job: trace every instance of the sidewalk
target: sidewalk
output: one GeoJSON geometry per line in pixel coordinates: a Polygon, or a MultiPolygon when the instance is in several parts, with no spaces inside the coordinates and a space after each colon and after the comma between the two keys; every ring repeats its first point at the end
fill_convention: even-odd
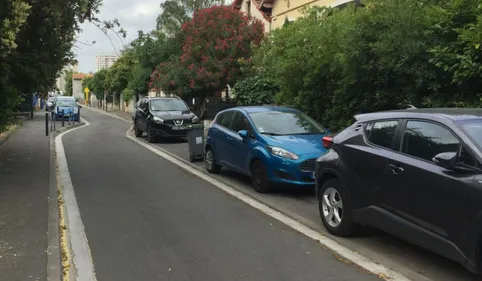
{"type": "MultiPolygon", "coordinates": [[[[45,112],[39,111],[34,113],[34,119],[25,119],[23,125],[0,148],[0,280],[22,281],[27,280],[47,280],[47,233],[49,213],[49,207],[48,200],[49,196],[50,144],[50,137],[45,136],[45,112]]],[[[60,121],[57,125],[57,131],[62,127],[60,121]]]]}

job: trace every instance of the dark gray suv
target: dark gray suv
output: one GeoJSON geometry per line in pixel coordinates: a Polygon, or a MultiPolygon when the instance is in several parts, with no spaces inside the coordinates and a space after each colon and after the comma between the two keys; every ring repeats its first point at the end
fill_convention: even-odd
{"type": "Polygon", "coordinates": [[[356,122],[333,138],[325,137],[322,144],[330,150],[316,161],[316,188],[321,219],[328,231],[337,236],[349,236],[354,234],[358,225],[366,225],[380,229],[460,263],[474,273],[481,273],[482,257],[482,109],[416,109],[408,110],[373,113],[355,116],[356,122]]]}

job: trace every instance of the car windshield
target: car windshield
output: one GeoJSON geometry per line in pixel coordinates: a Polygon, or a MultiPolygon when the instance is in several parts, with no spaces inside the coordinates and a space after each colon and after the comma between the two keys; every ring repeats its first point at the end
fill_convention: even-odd
{"type": "Polygon", "coordinates": [[[467,121],[459,123],[459,124],[468,136],[482,149],[482,120],[474,120],[472,121],[467,121]]]}
{"type": "Polygon", "coordinates": [[[262,134],[273,135],[304,135],[321,134],[325,133],[324,128],[306,114],[299,112],[265,111],[267,112],[262,112],[250,113],[250,115],[258,132],[262,134]]]}
{"type": "Polygon", "coordinates": [[[73,107],[77,106],[75,100],[71,99],[58,99],[56,102],[55,106],[60,107],[73,107]]]}
{"type": "Polygon", "coordinates": [[[151,100],[150,105],[150,109],[153,111],[185,111],[189,110],[185,103],[182,100],[178,99],[157,99],[155,100],[151,100]]]}

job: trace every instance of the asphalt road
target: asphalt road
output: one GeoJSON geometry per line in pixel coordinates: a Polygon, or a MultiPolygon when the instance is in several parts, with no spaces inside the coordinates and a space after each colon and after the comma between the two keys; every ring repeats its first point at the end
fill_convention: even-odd
{"type": "Polygon", "coordinates": [[[353,266],[337,260],[332,252],[322,248],[318,243],[296,232],[176,166],[126,138],[125,133],[130,125],[117,119],[86,109],[82,116],[92,124],[65,135],[63,141],[72,180],[94,263],[97,280],[173,280],[177,281],[188,280],[290,280],[325,280],[350,280],[363,281],[380,279],[353,266]]]}
{"type": "MultiPolygon", "coordinates": [[[[430,280],[437,281],[473,281],[481,279],[469,272],[459,264],[397,238],[393,236],[374,229],[368,229],[363,233],[355,237],[345,238],[332,236],[326,231],[321,223],[317,207],[317,201],[312,190],[301,190],[296,188],[288,189],[281,189],[269,194],[260,194],[254,191],[249,178],[228,170],[224,170],[219,174],[210,176],[225,183],[250,196],[296,219],[306,225],[321,232],[326,236],[334,240],[348,248],[358,252],[371,259],[399,272],[413,280],[426,281],[430,280]]],[[[188,157],[187,144],[181,140],[166,140],[153,145],[160,149],[174,154],[187,161],[188,157]]],[[[202,172],[207,173],[202,162],[188,163],[202,172]]],[[[139,139],[147,143],[146,137],[139,139]]]]}

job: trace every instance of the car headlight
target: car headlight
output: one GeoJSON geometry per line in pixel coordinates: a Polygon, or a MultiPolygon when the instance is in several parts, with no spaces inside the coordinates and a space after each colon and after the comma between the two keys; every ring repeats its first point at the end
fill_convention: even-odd
{"type": "Polygon", "coordinates": [[[164,120],[156,116],[154,116],[153,119],[154,122],[160,124],[164,123],[164,120]]]}
{"type": "Polygon", "coordinates": [[[279,147],[267,146],[268,151],[272,154],[277,156],[293,160],[295,160],[299,159],[299,156],[289,151],[279,147]]]}
{"type": "Polygon", "coordinates": [[[200,119],[196,116],[195,115],[192,119],[192,123],[197,123],[199,120],[200,119]]]}

